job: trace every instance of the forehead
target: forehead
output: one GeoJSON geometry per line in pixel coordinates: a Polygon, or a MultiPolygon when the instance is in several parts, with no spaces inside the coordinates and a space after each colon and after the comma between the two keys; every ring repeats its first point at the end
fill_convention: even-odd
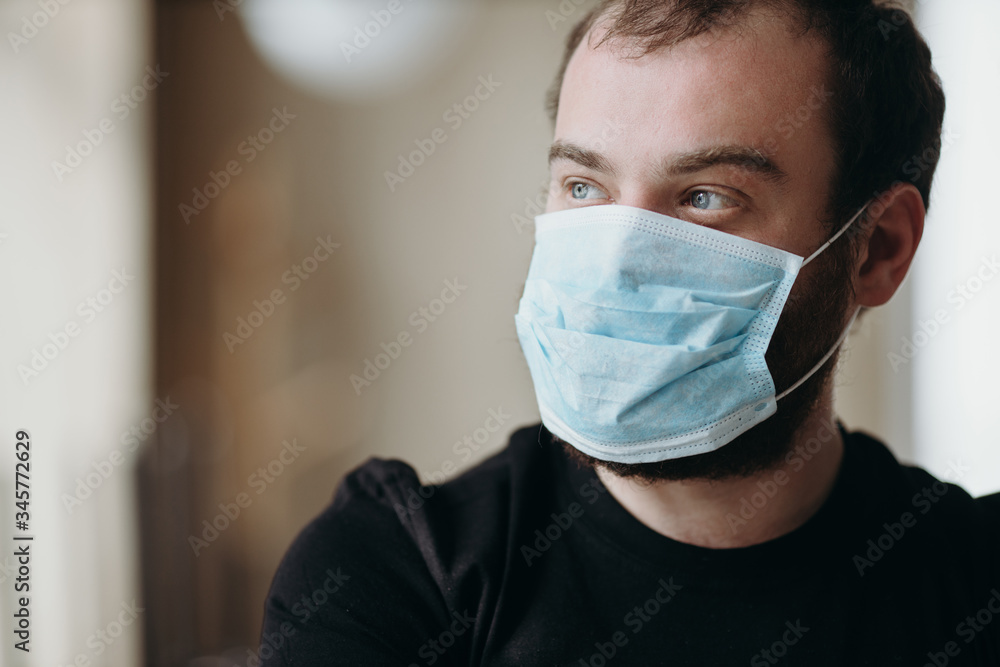
{"type": "Polygon", "coordinates": [[[580,44],[567,66],[561,91],[554,138],[580,142],[598,136],[610,121],[619,131],[607,152],[627,152],[630,159],[659,157],[666,153],[698,150],[708,145],[748,145],[806,169],[833,156],[827,120],[832,95],[827,84],[828,62],[825,45],[814,33],[794,34],[787,20],[770,12],[752,12],[740,21],[739,28],[712,31],[637,58],[623,58],[622,43],[608,41],[595,50],[589,47],[602,37],[604,28],[598,24],[580,44]]]}

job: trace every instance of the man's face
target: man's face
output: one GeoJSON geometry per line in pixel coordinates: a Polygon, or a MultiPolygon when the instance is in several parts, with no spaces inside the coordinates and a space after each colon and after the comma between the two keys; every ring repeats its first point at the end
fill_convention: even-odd
{"type": "MultiPolygon", "coordinates": [[[[813,36],[793,37],[784,20],[765,12],[752,12],[741,21],[741,30],[702,35],[636,59],[623,59],[615,43],[591,50],[585,38],[568,65],[561,93],[551,159],[552,180],[546,212],[591,205],[618,204],[635,206],[733,234],[807,257],[830,237],[825,217],[835,164],[833,142],[828,127],[829,100],[824,45],[813,36]]],[[[778,393],[806,373],[839,337],[850,300],[846,277],[831,270],[834,247],[801,270],[768,349],[767,361],[778,393]]],[[[778,413],[716,452],[655,464],[655,477],[673,478],[742,476],[776,463],[819,396],[833,364],[779,403],[778,413]]],[[[614,467],[619,473],[641,469],[641,465],[614,467]]]]}

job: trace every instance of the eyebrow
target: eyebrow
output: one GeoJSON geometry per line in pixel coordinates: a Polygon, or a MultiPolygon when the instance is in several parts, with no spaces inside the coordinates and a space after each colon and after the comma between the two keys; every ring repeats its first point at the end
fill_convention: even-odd
{"type": "Polygon", "coordinates": [[[609,161],[600,152],[584,148],[570,142],[563,142],[557,140],[550,145],[548,162],[550,166],[555,162],[561,160],[572,161],[592,170],[616,176],[616,172],[609,161]]]}
{"type": "MultiPolygon", "coordinates": [[[[782,184],[788,178],[788,174],[756,147],[737,145],[719,145],[679,154],[663,160],[655,171],[655,175],[668,179],[696,172],[719,165],[729,165],[738,167],[762,177],[766,180],[782,184]]],[[[615,176],[617,173],[610,161],[601,153],[572,143],[556,140],[549,148],[549,164],[562,160],[571,161],[593,170],[615,176]]]]}

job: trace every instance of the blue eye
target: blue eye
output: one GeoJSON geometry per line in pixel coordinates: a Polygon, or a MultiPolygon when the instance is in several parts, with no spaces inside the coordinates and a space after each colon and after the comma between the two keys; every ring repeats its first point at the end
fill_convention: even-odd
{"type": "Polygon", "coordinates": [[[590,191],[596,192],[607,197],[603,192],[591,185],[583,182],[569,182],[572,199],[582,199],[601,198],[598,196],[587,196],[590,191]]]}
{"type": "Polygon", "coordinates": [[[690,196],[690,204],[695,208],[703,210],[718,210],[730,207],[735,202],[730,198],[711,191],[693,191],[690,196]]]}

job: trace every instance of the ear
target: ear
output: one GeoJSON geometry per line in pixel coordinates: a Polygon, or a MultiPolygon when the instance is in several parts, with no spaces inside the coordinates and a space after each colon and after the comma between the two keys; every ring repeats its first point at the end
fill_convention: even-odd
{"type": "Polygon", "coordinates": [[[859,251],[858,270],[855,280],[856,305],[869,307],[883,305],[891,298],[902,282],[912,261],[922,235],[926,210],[921,195],[915,186],[909,183],[897,183],[870,204],[867,211],[870,220],[871,232],[859,251]]]}

